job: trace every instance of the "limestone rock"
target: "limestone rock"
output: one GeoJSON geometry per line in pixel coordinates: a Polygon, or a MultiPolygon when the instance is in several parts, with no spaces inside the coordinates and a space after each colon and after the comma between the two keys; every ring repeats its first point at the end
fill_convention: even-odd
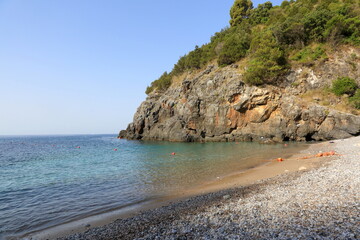
{"type": "MultiPolygon", "coordinates": [[[[181,84],[174,84],[163,93],[153,92],[147,98],[139,107],[127,129],[120,132],[118,137],[132,139],[182,141],[243,141],[280,142],[286,140],[304,141],[317,140],[328,140],[360,135],[360,117],[331,109],[317,104],[305,102],[297,95],[309,89],[317,88],[328,84],[331,77],[344,72],[343,66],[338,62],[330,60],[317,68],[311,69],[307,67],[291,70],[282,85],[276,86],[270,85],[259,87],[246,85],[242,80],[242,76],[239,72],[240,67],[231,66],[220,68],[214,65],[209,66],[203,71],[191,77],[187,77],[181,84]],[[302,82],[297,88],[290,84],[295,82],[302,82]]],[[[360,82],[360,74],[352,73],[351,77],[360,82]]]]}

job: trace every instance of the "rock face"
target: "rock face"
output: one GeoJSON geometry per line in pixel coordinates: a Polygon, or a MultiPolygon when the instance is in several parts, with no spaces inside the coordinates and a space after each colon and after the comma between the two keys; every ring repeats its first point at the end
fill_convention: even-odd
{"type": "MultiPolygon", "coordinates": [[[[310,89],[318,88],[330,83],[334,79],[347,70],[343,63],[336,57],[320,64],[315,70],[305,67],[292,69],[286,79],[278,86],[266,86],[258,87],[246,85],[242,80],[241,70],[235,65],[222,68],[213,65],[209,66],[206,70],[187,78],[180,83],[175,83],[164,93],[151,93],[138,109],[132,122],[127,129],[120,132],[119,137],[132,139],[181,141],[243,141],[278,142],[290,140],[300,141],[317,140],[325,140],[350,137],[360,134],[360,117],[330,109],[316,104],[303,101],[298,95],[310,89]],[[302,82],[295,87],[294,82],[302,82]],[[304,71],[310,72],[307,74],[300,74],[304,71]]],[[[357,69],[350,65],[346,76],[351,76],[359,82],[360,68],[359,63],[357,69]]]]}

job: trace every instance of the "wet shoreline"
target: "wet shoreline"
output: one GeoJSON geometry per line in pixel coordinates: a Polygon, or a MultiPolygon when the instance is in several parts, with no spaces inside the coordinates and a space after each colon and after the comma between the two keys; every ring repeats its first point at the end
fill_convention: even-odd
{"type": "Polygon", "coordinates": [[[319,154],[317,153],[335,150],[340,155],[314,158],[309,167],[305,167],[293,172],[289,171],[274,177],[257,181],[249,185],[232,188],[198,196],[155,209],[143,212],[131,218],[117,220],[110,224],[100,227],[90,229],[83,233],[68,236],[61,239],[214,239],[219,238],[242,239],[281,239],[304,238],[327,239],[358,239],[360,235],[360,230],[357,225],[360,220],[359,212],[360,162],[358,161],[360,141],[360,137],[335,141],[335,144],[328,142],[313,145],[295,158],[305,160],[312,159],[300,157],[319,154]]]}
{"type": "MultiPolygon", "coordinates": [[[[106,212],[106,213],[84,218],[82,219],[46,229],[42,231],[25,235],[26,238],[43,239],[51,238],[52,239],[76,233],[81,232],[108,224],[118,219],[128,219],[132,217],[135,217],[145,211],[151,211],[160,207],[170,205],[175,202],[187,201],[189,198],[205,194],[214,194],[225,189],[248,185],[265,178],[269,178],[287,172],[297,171],[300,166],[305,164],[298,161],[299,155],[294,153],[280,154],[279,155],[285,158],[285,161],[280,163],[273,159],[269,161],[265,161],[260,165],[240,172],[236,172],[226,176],[222,176],[218,178],[203,184],[181,192],[156,199],[140,206],[130,206],[129,209],[122,209],[106,212]]],[[[312,145],[304,146],[300,152],[306,151],[307,147],[311,147],[312,145]]],[[[314,162],[311,159],[309,163],[314,162]]]]}

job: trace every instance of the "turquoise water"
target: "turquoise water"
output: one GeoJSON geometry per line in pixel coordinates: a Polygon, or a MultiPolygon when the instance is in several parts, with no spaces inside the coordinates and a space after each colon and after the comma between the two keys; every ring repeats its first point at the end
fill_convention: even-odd
{"type": "Polygon", "coordinates": [[[89,136],[37,136],[15,137],[0,137],[0,239],[10,236],[15,236],[57,225],[69,221],[109,210],[140,203],[213,180],[220,176],[227,175],[259,164],[266,160],[274,158],[295,150],[304,145],[290,144],[285,148],[283,144],[273,145],[267,145],[255,143],[179,143],[130,141],[117,139],[115,135],[91,135],[89,136]]]}

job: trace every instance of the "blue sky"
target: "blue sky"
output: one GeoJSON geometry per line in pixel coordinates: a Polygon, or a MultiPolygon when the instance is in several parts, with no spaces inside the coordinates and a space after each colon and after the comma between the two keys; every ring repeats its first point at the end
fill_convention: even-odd
{"type": "MultiPolygon", "coordinates": [[[[147,86],[165,71],[170,71],[179,58],[198,45],[206,43],[214,33],[228,25],[230,8],[234,0],[199,0],[195,1],[185,0],[180,1],[158,0],[153,1],[91,0],[0,0],[0,135],[55,134],[74,134],[115,133],[124,128],[131,122],[136,109],[146,97],[144,92],[147,86]]],[[[254,1],[254,6],[264,1],[254,1]]],[[[281,1],[273,1],[275,5],[281,1]]]]}

